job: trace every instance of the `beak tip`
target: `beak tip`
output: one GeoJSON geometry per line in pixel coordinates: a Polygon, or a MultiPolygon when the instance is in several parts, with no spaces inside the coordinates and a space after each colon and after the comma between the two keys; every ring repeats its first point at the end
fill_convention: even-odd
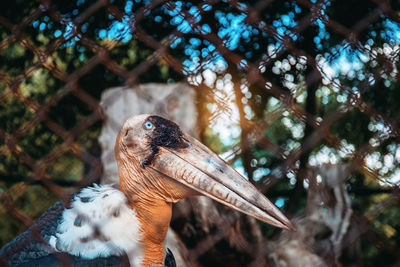
{"type": "Polygon", "coordinates": [[[281,228],[285,230],[292,231],[296,232],[297,230],[296,228],[290,220],[283,214],[278,210],[277,212],[272,212],[272,213],[275,218],[279,223],[281,228]]]}
{"type": "Polygon", "coordinates": [[[292,225],[290,225],[289,228],[290,231],[297,232],[297,229],[292,225]]]}
{"type": "Polygon", "coordinates": [[[276,226],[279,228],[280,228],[287,231],[297,232],[297,229],[291,224],[287,224],[287,223],[285,224],[275,225],[276,226]]]}
{"type": "Polygon", "coordinates": [[[287,219],[283,221],[283,224],[288,228],[285,230],[296,232],[297,230],[296,228],[290,220],[286,218],[287,219]]]}
{"type": "Polygon", "coordinates": [[[290,231],[297,232],[297,230],[295,226],[294,226],[290,220],[288,220],[285,222],[285,226],[288,228],[284,230],[286,230],[290,231]]]}

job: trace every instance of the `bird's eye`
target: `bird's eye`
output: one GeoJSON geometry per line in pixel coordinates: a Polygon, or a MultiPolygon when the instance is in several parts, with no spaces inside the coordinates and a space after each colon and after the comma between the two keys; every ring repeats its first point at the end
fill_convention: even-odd
{"type": "Polygon", "coordinates": [[[153,123],[149,121],[146,121],[144,125],[145,129],[151,130],[149,129],[153,128],[153,123]]]}

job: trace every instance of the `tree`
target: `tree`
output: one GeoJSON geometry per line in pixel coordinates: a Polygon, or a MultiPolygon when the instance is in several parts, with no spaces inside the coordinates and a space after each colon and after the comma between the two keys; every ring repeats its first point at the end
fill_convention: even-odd
{"type": "MultiPolygon", "coordinates": [[[[384,260],[389,265],[399,260],[394,252],[399,245],[399,213],[391,194],[399,175],[399,93],[398,86],[399,4],[395,1],[241,1],[174,1],[162,2],[136,1],[18,1],[2,2],[1,16],[0,75],[0,101],[1,155],[0,172],[2,179],[0,186],[7,195],[18,190],[21,180],[36,181],[40,178],[47,178],[63,186],[75,185],[76,180],[84,184],[85,169],[95,167],[90,159],[99,157],[96,140],[101,124],[101,115],[97,114],[96,106],[103,89],[123,84],[187,81],[197,89],[200,136],[211,147],[231,160],[256,186],[272,195],[279,206],[294,216],[304,214],[310,194],[311,173],[325,164],[350,164],[352,169],[345,183],[354,213],[346,237],[360,229],[357,219],[366,225],[366,233],[355,239],[360,249],[352,252],[345,248],[338,252],[342,258],[336,259],[343,264],[350,264],[351,259],[363,257],[361,264],[369,266],[384,260]],[[8,136],[15,137],[20,148],[36,162],[45,159],[45,167],[34,169],[8,146],[8,136]],[[30,127],[29,123],[39,112],[36,107],[44,106],[57,94],[62,95],[45,110],[42,120],[30,127]],[[368,219],[371,209],[381,202],[386,203],[381,212],[368,219]],[[53,124],[76,134],[70,141],[53,124]],[[67,146],[50,158],[45,157],[72,141],[79,147],[67,146]],[[231,132],[220,131],[223,118],[228,122],[231,132]],[[389,249],[385,251],[373,245],[384,240],[389,249]],[[25,26],[24,18],[32,17],[25,26]]],[[[39,184],[18,195],[11,195],[14,205],[34,219],[58,197],[39,184]],[[35,203],[43,193],[46,204],[36,205],[37,210],[29,212],[28,203],[35,203]]],[[[240,256],[233,258],[232,247],[225,238],[215,243],[220,250],[217,257],[214,248],[199,258],[201,265],[218,261],[246,264],[253,251],[235,247],[240,256]]],[[[251,240],[282,237],[271,228],[241,219],[234,245],[241,238],[251,240]]],[[[9,234],[2,235],[2,244],[25,227],[2,211],[2,229],[9,234]]],[[[188,247],[193,248],[207,233],[203,232],[198,235],[186,234],[180,227],[185,224],[176,219],[173,226],[184,233],[182,237],[188,247]]],[[[95,172],[90,177],[95,180],[100,174],[95,172]]]]}

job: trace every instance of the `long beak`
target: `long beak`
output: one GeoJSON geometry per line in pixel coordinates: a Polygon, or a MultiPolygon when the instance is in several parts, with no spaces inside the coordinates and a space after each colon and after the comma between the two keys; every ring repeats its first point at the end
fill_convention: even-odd
{"type": "Polygon", "coordinates": [[[229,165],[204,145],[190,136],[184,134],[183,138],[189,146],[185,148],[176,149],[160,147],[160,151],[152,163],[149,167],[163,174],[168,176],[200,193],[213,199],[223,204],[267,223],[286,230],[295,230],[291,223],[274,204],[273,204],[249,182],[229,165]]]}

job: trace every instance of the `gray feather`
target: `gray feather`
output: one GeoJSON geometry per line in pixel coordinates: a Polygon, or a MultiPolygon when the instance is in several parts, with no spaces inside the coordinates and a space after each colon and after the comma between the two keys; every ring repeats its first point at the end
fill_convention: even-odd
{"type": "Polygon", "coordinates": [[[62,217],[62,213],[65,208],[70,208],[70,203],[74,195],[72,195],[67,199],[56,203],[51,207],[30,227],[24,232],[0,249],[0,256],[3,261],[7,262],[8,265],[15,266],[33,260],[50,255],[50,254],[55,252],[48,244],[50,237],[51,236],[56,234],[58,224],[60,223],[62,217]]]}

